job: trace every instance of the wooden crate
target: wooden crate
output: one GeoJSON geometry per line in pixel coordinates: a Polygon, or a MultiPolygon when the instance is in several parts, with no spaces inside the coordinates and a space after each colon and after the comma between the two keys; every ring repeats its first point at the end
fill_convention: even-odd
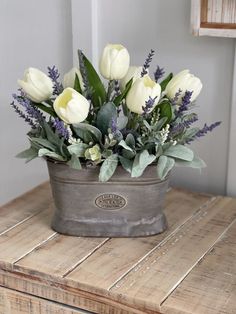
{"type": "Polygon", "coordinates": [[[196,36],[207,36],[230,37],[236,37],[236,0],[191,0],[191,23],[192,33],[196,36]]]}
{"type": "Polygon", "coordinates": [[[165,209],[169,224],[169,229],[159,235],[143,238],[82,238],[59,235],[49,227],[53,208],[49,184],[46,183],[0,208],[0,314],[61,314],[90,313],[137,314],[146,313],[189,314],[236,313],[236,200],[228,197],[214,196],[189,192],[179,189],[171,189],[167,195],[165,209]]]}

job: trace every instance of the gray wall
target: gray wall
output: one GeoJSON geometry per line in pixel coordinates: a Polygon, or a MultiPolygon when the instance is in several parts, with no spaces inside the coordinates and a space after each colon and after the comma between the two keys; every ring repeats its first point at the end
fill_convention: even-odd
{"type": "MultiPolygon", "coordinates": [[[[73,33],[74,50],[79,47],[88,51],[90,56],[91,37],[99,43],[96,50],[100,53],[104,45],[108,42],[123,43],[130,52],[133,64],[142,64],[150,48],[154,48],[156,52],[154,63],[165,67],[167,72],[172,71],[177,72],[183,69],[188,68],[202,79],[204,87],[196,106],[200,117],[201,126],[206,121],[210,123],[217,120],[222,120],[223,124],[218,130],[193,145],[193,147],[206,162],[209,166],[200,173],[194,170],[178,168],[174,171],[173,184],[201,191],[225,194],[226,185],[228,150],[228,140],[232,76],[234,57],[234,39],[202,37],[197,39],[190,34],[190,0],[174,0],[98,0],[96,5],[97,15],[97,25],[91,25],[96,31],[96,36],[90,34],[93,30],[85,24],[95,15],[76,19],[76,11],[79,17],[90,9],[89,0],[72,0],[75,9],[73,13],[73,33]]],[[[2,45],[0,52],[0,64],[1,68],[0,91],[1,106],[0,143],[1,150],[0,161],[0,204],[5,202],[42,181],[47,179],[46,167],[42,161],[38,160],[25,165],[23,161],[13,158],[16,154],[27,146],[25,135],[27,128],[22,120],[18,118],[9,106],[11,99],[11,93],[17,88],[16,79],[22,77],[24,69],[30,66],[35,66],[45,71],[47,65],[57,64],[61,72],[67,71],[72,65],[71,9],[69,0],[20,0],[0,0],[0,21],[2,45]]]]}

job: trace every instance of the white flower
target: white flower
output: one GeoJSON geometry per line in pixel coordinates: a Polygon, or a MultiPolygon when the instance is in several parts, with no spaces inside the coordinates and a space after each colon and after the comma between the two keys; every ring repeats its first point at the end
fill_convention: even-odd
{"type": "Polygon", "coordinates": [[[123,78],[126,74],[128,70],[130,62],[130,57],[127,49],[123,46],[119,44],[108,44],[104,49],[102,55],[100,59],[99,68],[101,73],[103,77],[109,80],[118,80],[123,78]]]}
{"type": "Polygon", "coordinates": [[[23,80],[18,80],[18,84],[23,90],[26,94],[29,99],[37,103],[40,103],[44,101],[49,99],[52,95],[53,91],[53,84],[51,80],[46,74],[39,70],[33,67],[29,68],[25,71],[23,80]]]}
{"type": "Polygon", "coordinates": [[[76,91],[72,88],[68,87],[56,98],[53,105],[54,109],[58,116],[60,118],[65,122],[68,124],[74,124],[79,123],[83,121],[87,118],[89,110],[90,105],[87,99],[82,95],[76,91]]]}
{"type": "Polygon", "coordinates": [[[195,100],[199,94],[202,88],[202,84],[199,78],[196,77],[187,70],[183,70],[173,77],[167,85],[165,90],[166,94],[169,99],[173,99],[177,93],[181,90],[180,94],[176,103],[179,104],[181,103],[181,99],[184,95],[186,91],[188,91],[193,92],[191,97],[191,101],[195,100]]]}
{"type": "Polygon", "coordinates": [[[135,113],[142,114],[143,112],[143,107],[145,107],[146,101],[148,101],[150,97],[155,100],[153,107],[148,111],[151,112],[157,104],[160,98],[161,92],[161,88],[159,84],[152,80],[151,79],[148,75],[145,76],[136,80],[132,86],[126,98],[126,102],[127,106],[130,110],[131,111],[135,113]]]}
{"type": "Polygon", "coordinates": [[[74,88],[75,83],[75,79],[76,75],[77,74],[80,84],[82,92],[84,90],[84,86],[82,77],[81,73],[79,69],[75,67],[73,67],[69,72],[64,75],[63,86],[65,88],[69,87],[74,88]]]}
{"type": "Polygon", "coordinates": [[[164,144],[166,141],[168,137],[170,126],[168,123],[160,132],[161,142],[161,144],[164,144]]]}
{"type": "MultiPolygon", "coordinates": [[[[126,74],[120,81],[120,87],[122,92],[124,90],[127,83],[133,78],[133,83],[139,78],[141,78],[142,66],[136,67],[138,66],[130,66],[127,73],[126,74]]],[[[148,70],[147,71],[148,73],[148,70]]]]}

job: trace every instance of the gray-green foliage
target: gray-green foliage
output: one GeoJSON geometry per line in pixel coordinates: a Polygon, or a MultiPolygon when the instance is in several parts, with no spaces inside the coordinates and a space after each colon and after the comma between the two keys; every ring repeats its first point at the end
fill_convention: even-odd
{"type": "Polygon", "coordinates": [[[108,181],[114,173],[118,165],[118,156],[115,154],[114,154],[110,156],[102,163],[100,170],[99,177],[99,181],[104,182],[108,181]]]}

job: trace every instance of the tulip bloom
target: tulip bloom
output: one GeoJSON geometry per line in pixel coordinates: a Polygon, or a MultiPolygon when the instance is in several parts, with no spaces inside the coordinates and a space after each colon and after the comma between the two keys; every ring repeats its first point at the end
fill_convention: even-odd
{"type": "Polygon", "coordinates": [[[101,73],[103,77],[109,80],[118,80],[123,78],[126,74],[128,70],[130,62],[130,58],[129,54],[127,50],[124,46],[117,44],[108,44],[104,49],[102,55],[100,59],[99,68],[101,73]]]}
{"type": "Polygon", "coordinates": [[[145,107],[146,103],[150,98],[155,99],[154,103],[152,108],[150,108],[149,112],[151,112],[157,104],[160,98],[161,92],[161,88],[159,84],[152,80],[151,79],[148,75],[145,76],[136,80],[128,93],[126,100],[127,107],[131,110],[129,111],[136,113],[141,114],[144,112],[143,108],[145,107]]]}
{"type": "Polygon", "coordinates": [[[120,87],[122,91],[124,90],[126,85],[130,80],[132,77],[133,79],[133,83],[139,78],[141,78],[142,66],[136,67],[138,66],[130,66],[127,73],[126,74],[120,81],[120,87]]]}
{"type": "Polygon", "coordinates": [[[183,70],[174,76],[167,85],[166,88],[166,94],[169,99],[173,99],[177,92],[178,94],[180,90],[180,93],[178,99],[176,103],[179,104],[181,103],[181,100],[187,90],[193,92],[191,97],[191,101],[195,100],[199,94],[202,88],[202,84],[199,78],[194,76],[193,74],[189,73],[189,70],[183,70]]]}
{"type": "Polygon", "coordinates": [[[37,103],[40,103],[44,101],[49,99],[52,95],[53,91],[53,84],[51,80],[46,74],[39,70],[31,67],[25,71],[23,80],[18,80],[18,84],[23,90],[26,94],[29,99],[37,103]]]}
{"type": "Polygon", "coordinates": [[[74,124],[79,123],[83,121],[87,118],[89,111],[90,105],[87,99],[82,95],[75,90],[69,87],[68,86],[55,100],[53,106],[55,111],[60,119],[64,121],[65,123],[70,124],[74,124]]]}
{"type": "Polygon", "coordinates": [[[76,74],[77,74],[80,84],[82,91],[84,90],[84,86],[82,77],[81,73],[79,69],[75,67],[73,67],[69,72],[64,75],[63,86],[65,88],[69,87],[74,88],[76,74]]]}

